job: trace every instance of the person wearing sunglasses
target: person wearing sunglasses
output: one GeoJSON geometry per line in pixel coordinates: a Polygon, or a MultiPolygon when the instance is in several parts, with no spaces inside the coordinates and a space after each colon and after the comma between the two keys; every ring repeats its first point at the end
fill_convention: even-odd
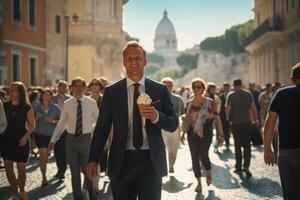
{"type": "Polygon", "coordinates": [[[183,131],[182,137],[184,138],[186,132],[191,155],[194,174],[197,180],[197,185],[194,192],[201,193],[202,191],[201,176],[201,172],[200,159],[203,164],[206,171],[206,182],[208,186],[212,183],[212,177],[211,164],[209,156],[209,149],[211,145],[212,141],[213,133],[213,122],[215,121],[218,136],[221,143],[224,141],[223,131],[220,118],[218,112],[217,103],[212,99],[204,96],[206,85],[205,81],[199,78],[194,78],[191,85],[192,86],[193,96],[187,103],[186,110],[186,119],[185,117],[186,130],[183,131]]]}

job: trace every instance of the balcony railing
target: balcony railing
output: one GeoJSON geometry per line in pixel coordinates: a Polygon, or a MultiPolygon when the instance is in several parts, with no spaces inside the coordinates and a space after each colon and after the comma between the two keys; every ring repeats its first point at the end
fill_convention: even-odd
{"type": "Polygon", "coordinates": [[[283,29],[282,21],[280,16],[275,14],[275,16],[271,18],[268,19],[261,24],[251,33],[249,37],[248,36],[245,42],[245,46],[249,45],[250,44],[260,37],[266,33],[270,31],[282,31],[283,29]]]}

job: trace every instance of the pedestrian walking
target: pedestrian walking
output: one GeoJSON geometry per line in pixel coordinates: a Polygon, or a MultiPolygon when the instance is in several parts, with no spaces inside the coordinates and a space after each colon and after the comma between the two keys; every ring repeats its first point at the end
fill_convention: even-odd
{"type": "Polygon", "coordinates": [[[278,130],[279,128],[279,151],[278,164],[284,199],[287,200],[295,199],[300,199],[299,187],[300,179],[300,136],[299,132],[300,116],[300,76],[300,63],[298,63],[292,68],[291,79],[292,85],[280,89],[276,92],[271,101],[264,128],[264,159],[266,164],[272,166],[275,162],[275,156],[271,147],[272,139],[274,135],[274,129],[277,119],[279,119],[278,130]]]}
{"type": "Polygon", "coordinates": [[[108,139],[111,127],[113,124],[113,137],[110,149],[108,171],[111,182],[112,192],[114,200],[134,200],[138,198],[140,200],[161,200],[162,177],[167,175],[167,171],[165,147],[161,133],[161,129],[173,132],[178,128],[178,119],[173,109],[169,93],[166,86],[162,84],[145,77],[144,72],[144,68],[146,64],[146,52],[140,44],[134,41],[127,43],[123,51],[123,61],[127,74],[125,78],[105,88],[98,122],[93,137],[89,159],[89,164],[87,169],[90,179],[95,178],[97,171],[97,163],[108,139]],[[138,105],[137,100],[141,92],[143,104],[138,105]]]}
{"type": "MultiPolygon", "coordinates": [[[[167,148],[168,155],[169,173],[174,173],[174,165],[176,160],[178,148],[180,147],[180,135],[181,129],[179,125],[178,128],[173,133],[167,132],[169,131],[162,130],[162,134],[164,141],[165,144],[167,148]]],[[[172,78],[168,77],[164,77],[161,81],[162,83],[166,84],[167,87],[169,92],[172,104],[173,104],[173,108],[178,118],[182,115],[184,114],[184,105],[182,97],[178,95],[173,92],[173,88],[174,82],[172,78]]]]}
{"type": "Polygon", "coordinates": [[[99,111],[95,100],[83,95],[86,88],[85,80],[80,77],[76,77],[78,78],[73,79],[71,85],[73,95],[74,96],[64,102],[63,109],[61,113],[61,117],[55,129],[48,147],[53,148],[55,144],[66,128],[68,134],[66,138],[66,151],[67,159],[71,172],[72,181],[73,197],[76,200],[82,200],[83,198],[82,190],[81,185],[81,171],[84,175],[84,181],[83,186],[88,192],[90,198],[94,199],[93,185],[91,180],[87,179],[86,169],[88,161],[88,157],[91,143],[91,135],[98,117],[99,111]]]}
{"type": "Polygon", "coordinates": [[[204,96],[205,90],[207,87],[205,81],[199,78],[195,78],[192,82],[191,85],[193,92],[193,97],[187,102],[186,119],[185,125],[186,129],[182,137],[184,138],[186,132],[192,160],[192,163],[194,174],[197,180],[197,185],[194,191],[198,193],[202,192],[201,174],[201,170],[200,161],[201,160],[203,164],[206,171],[206,182],[208,186],[212,183],[212,177],[211,164],[209,156],[209,149],[211,145],[212,141],[213,133],[213,123],[215,120],[217,132],[221,145],[224,141],[223,132],[221,122],[218,113],[218,107],[216,102],[212,99],[204,96]]]}
{"type": "Polygon", "coordinates": [[[45,89],[41,91],[40,102],[34,109],[34,111],[36,118],[35,140],[38,148],[39,156],[39,163],[42,175],[42,184],[40,185],[44,186],[48,185],[46,174],[48,157],[49,153],[48,148],[49,143],[54,130],[60,118],[60,109],[58,105],[53,103],[51,103],[51,101],[53,94],[51,90],[49,89],[45,89]]]}
{"type": "Polygon", "coordinates": [[[3,104],[7,121],[7,127],[3,135],[3,141],[2,152],[6,174],[9,183],[11,187],[12,197],[13,200],[21,199],[24,200],[28,199],[25,192],[26,176],[26,165],[28,160],[29,154],[29,139],[32,132],[35,127],[35,121],[33,111],[28,99],[27,93],[24,84],[21,82],[13,82],[10,84],[9,91],[10,101],[3,104]],[[17,165],[18,177],[16,177],[13,166],[14,161],[17,165]]]}
{"type": "Polygon", "coordinates": [[[233,134],[235,149],[235,158],[236,162],[235,166],[235,170],[234,172],[241,176],[243,171],[245,172],[247,177],[253,176],[249,169],[250,165],[251,157],[251,140],[253,124],[254,123],[258,124],[256,107],[251,93],[249,91],[242,88],[242,81],[239,79],[235,79],[233,83],[234,90],[229,93],[226,100],[226,115],[227,119],[231,124],[231,129],[233,134]],[[242,170],[242,160],[244,161],[242,170]],[[242,147],[243,148],[243,155],[242,153],[242,147]],[[250,114],[251,112],[252,120],[250,114]],[[244,158],[242,158],[242,154],[244,158]]]}
{"type": "Polygon", "coordinates": [[[226,148],[226,150],[229,150],[230,144],[230,126],[229,122],[226,117],[225,108],[226,100],[227,96],[230,91],[230,84],[228,83],[224,83],[223,86],[223,91],[220,95],[221,104],[220,109],[220,117],[222,124],[223,131],[225,140],[226,148]]]}
{"type": "MultiPolygon", "coordinates": [[[[67,162],[65,144],[67,133],[66,128],[63,132],[63,133],[55,144],[54,151],[55,161],[56,159],[57,172],[54,176],[60,180],[64,180],[65,176],[65,172],[67,168],[67,162]]],[[[60,80],[57,84],[57,94],[54,95],[51,101],[59,106],[61,111],[63,110],[64,102],[70,98],[72,97],[67,93],[68,91],[68,84],[66,81],[60,80]]]]}

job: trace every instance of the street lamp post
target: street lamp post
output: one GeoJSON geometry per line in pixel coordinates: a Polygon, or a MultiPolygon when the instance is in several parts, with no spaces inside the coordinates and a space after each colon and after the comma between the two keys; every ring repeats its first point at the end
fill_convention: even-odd
{"type": "Polygon", "coordinates": [[[66,51],[65,68],[65,80],[68,81],[68,69],[69,71],[68,63],[69,65],[68,60],[68,55],[69,39],[69,28],[70,22],[74,23],[75,25],[78,21],[79,19],[79,15],[78,17],[77,13],[74,13],[72,17],[71,17],[67,15],[65,17],[65,23],[66,29],[65,33],[66,37],[66,51]]]}

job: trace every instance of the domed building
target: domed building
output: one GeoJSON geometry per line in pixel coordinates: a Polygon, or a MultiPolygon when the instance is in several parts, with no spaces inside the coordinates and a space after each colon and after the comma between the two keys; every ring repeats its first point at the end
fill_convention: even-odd
{"type": "Polygon", "coordinates": [[[158,24],[156,29],[154,43],[154,53],[161,55],[164,59],[164,66],[169,67],[173,66],[171,67],[177,66],[176,57],[177,46],[177,42],[176,35],[174,27],[172,23],[168,17],[168,14],[166,10],[164,10],[163,15],[163,17],[158,24]]]}

